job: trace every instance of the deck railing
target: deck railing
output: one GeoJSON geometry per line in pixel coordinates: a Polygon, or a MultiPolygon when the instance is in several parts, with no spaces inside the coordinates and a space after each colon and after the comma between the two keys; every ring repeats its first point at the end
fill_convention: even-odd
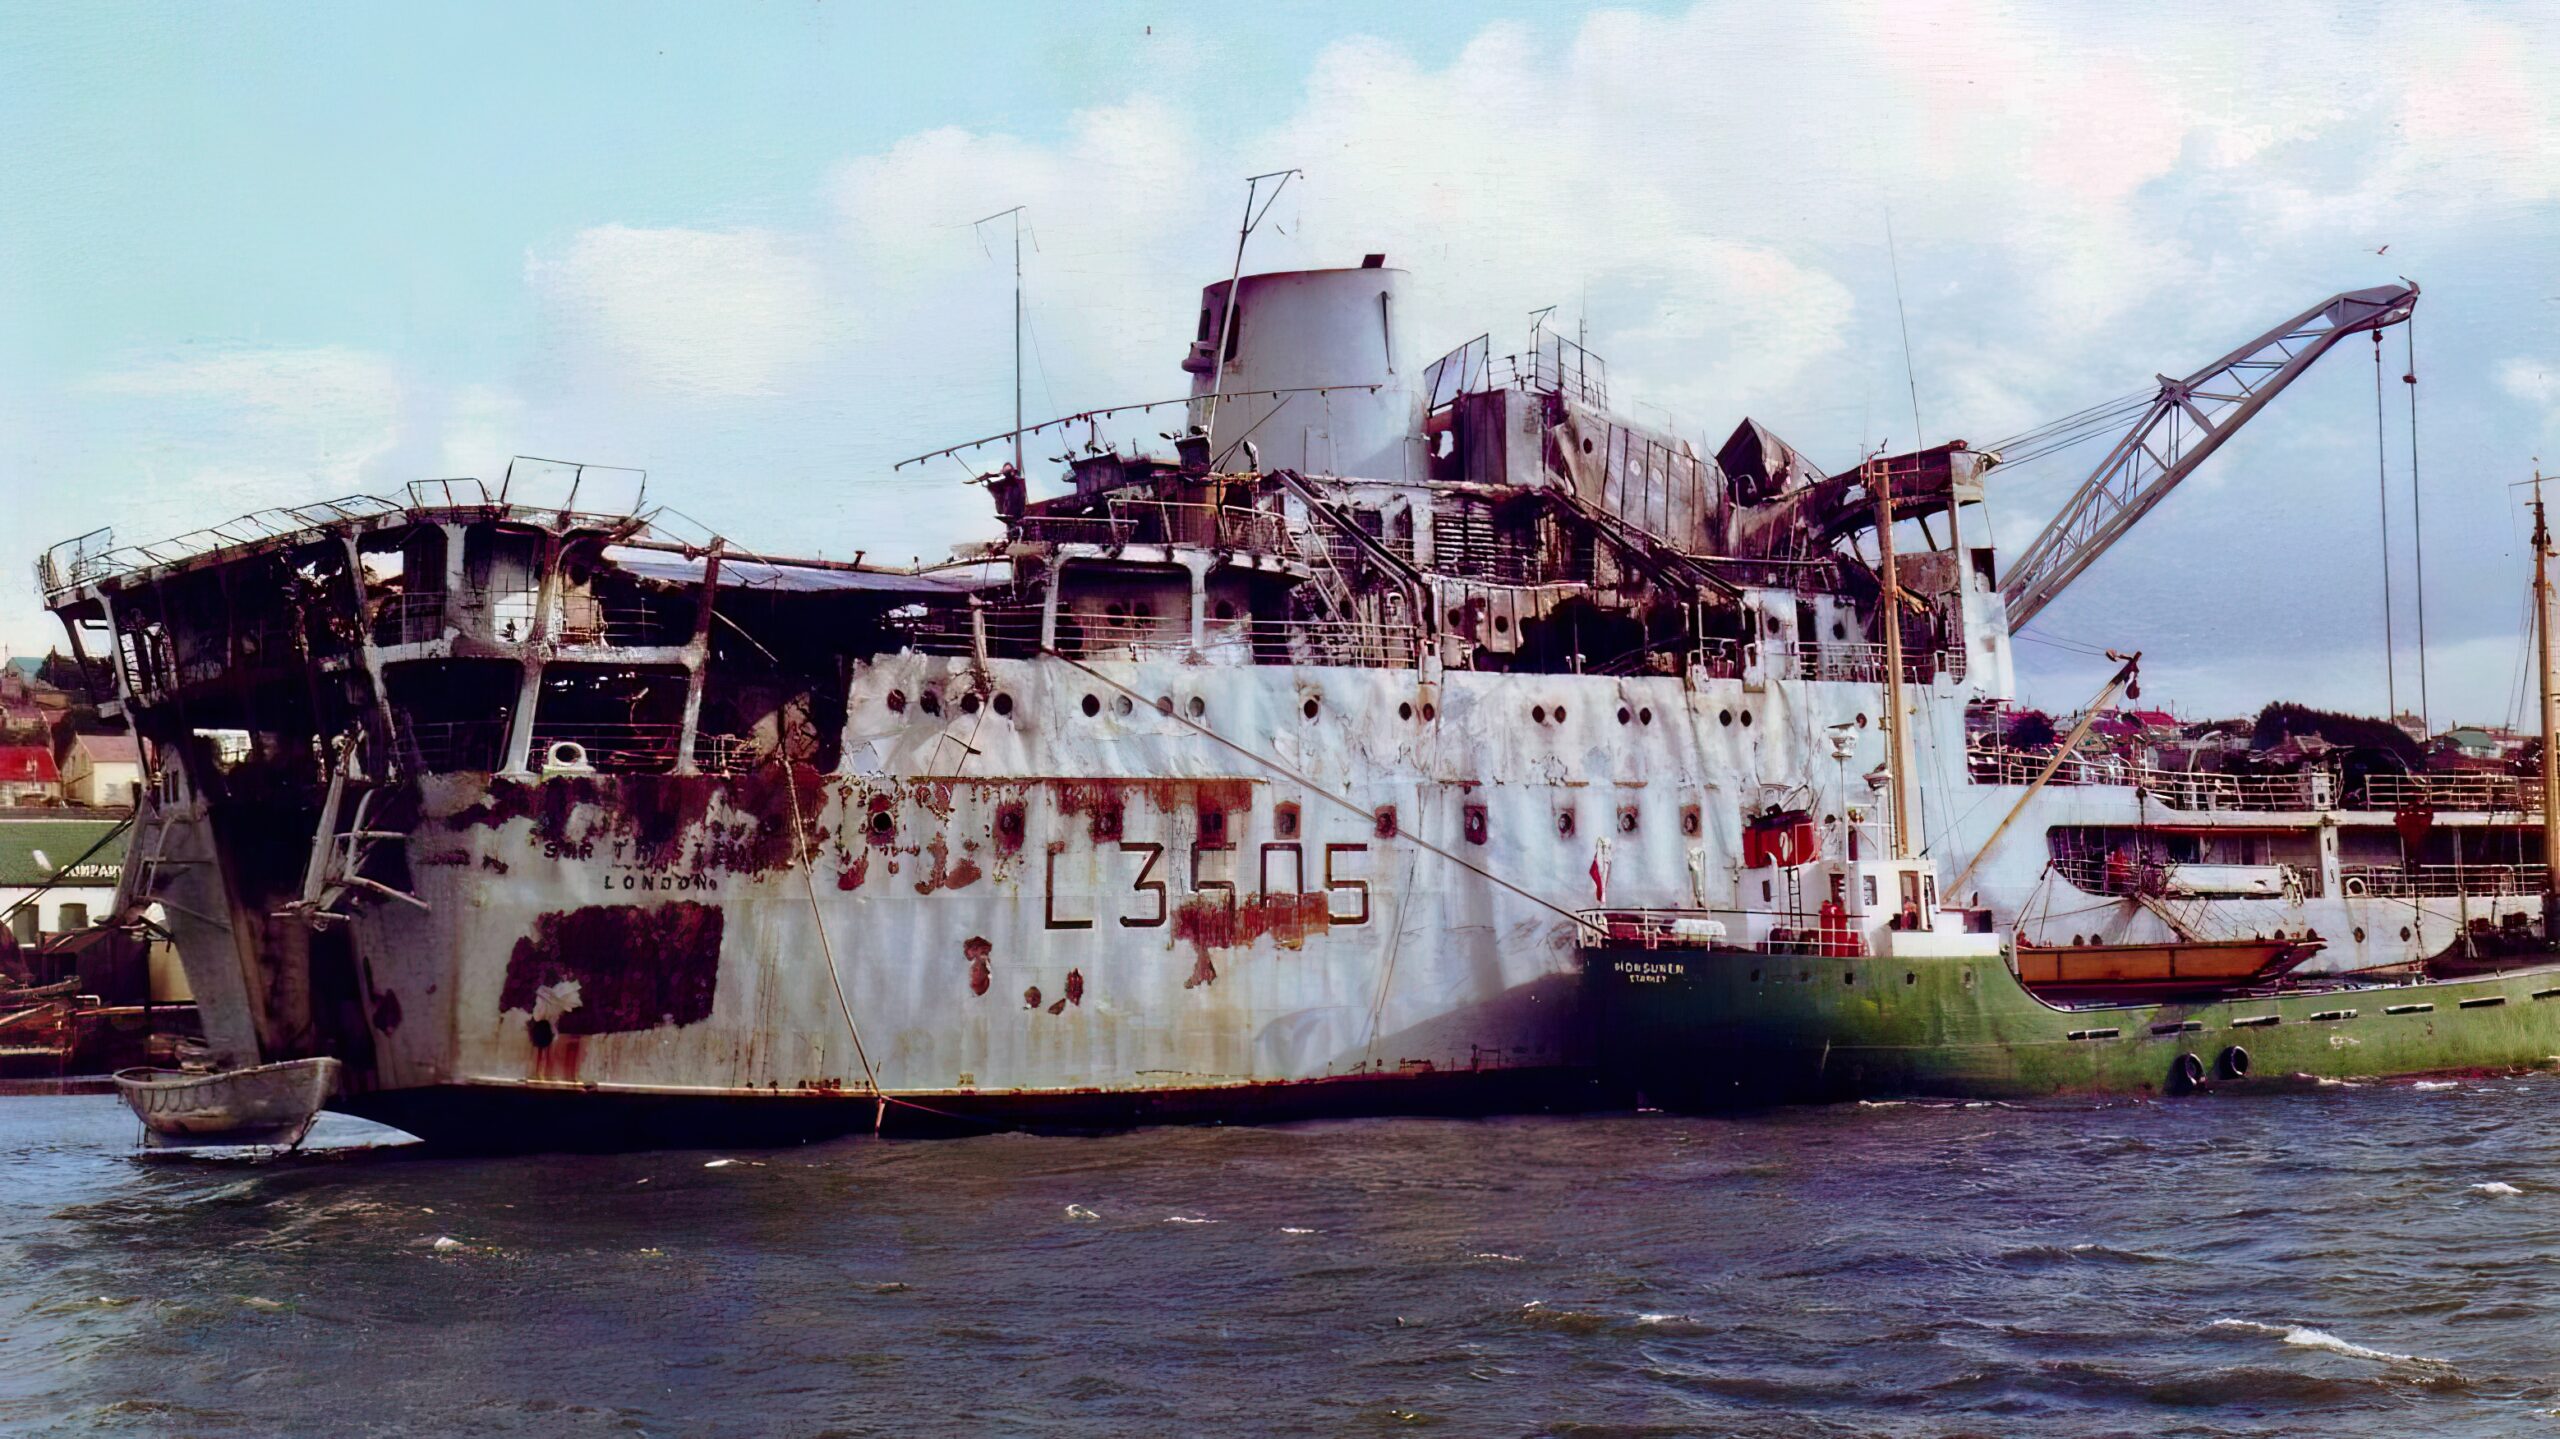
{"type": "MultiPolygon", "coordinates": [[[[1883,643],[1845,642],[1823,643],[1773,642],[1761,646],[1762,661],[1771,673],[1784,677],[1805,680],[1882,684],[1887,670],[1887,648],[1883,643]]],[[[1906,648],[1903,658],[1905,683],[1928,684],[1939,680],[1962,681],[1966,672],[1966,655],[1962,646],[1945,650],[1906,648]]]]}
{"type": "Polygon", "coordinates": [[[2541,894],[2545,874],[2541,865],[2487,864],[2430,864],[2409,867],[2382,865],[2341,865],[2341,890],[2347,897],[2416,898],[2465,896],[2484,897],[2515,897],[2541,894]]]}

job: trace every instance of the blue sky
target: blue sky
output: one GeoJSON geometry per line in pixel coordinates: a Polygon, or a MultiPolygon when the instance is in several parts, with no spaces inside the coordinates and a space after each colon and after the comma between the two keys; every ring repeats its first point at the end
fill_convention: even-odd
{"type": "MultiPolygon", "coordinates": [[[[1990,439],[2195,365],[2334,290],[2418,278],[2430,641],[2438,717],[2501,718],[2513,686],[2524,553],[2509,483],[2560,449],[2560,33],[2544,9],[2321,6],[2015,7],[1961,3],[1806,10],[1714,3],[1577,11],[1558,6],[8,6],[0,48],[0,484],[20,565],[45,543],[103,524],[144,539],[263,506],[501,467],[516,452],[648,467],[651,495],[761,548],[928,555],[988,529],[956,466],[891,472],[899,457],[999,427],[1010,412],[1006,275],[964,222],[1016,202],[1031,206],[1035,412],[1175,394],[1195,286],[1222,273],[1242,175],[1289,164],[1307,171],[1254,244],[1257,267],[1345,262],[1378,248],[1414,270],[1426,340],[1521,339],[1538,305],[1584,322],[1637,411],[1710,441],[1754,413],[1833,464],[1912,431],[1883,225],[1896,235],[1926,435],[1990,439]]],[[[2024,652],[2031,694],[2067,705],[2096,679],[2080,643],[2147,649],[2154,693],[2203,711],[2283,696],[2379,708],[2381,608],[2370,349],[2349,347],[2295,388],[2051,611],[2024,652]]],[[[2406,416],[2394,382],[2389,423],[2404,686],[2415,688],[2406,416]]],[[[2073,477],[2049,462],[1994,485],[2003,539],[2029,534],[2073,477]]],[[[22,582],[0,589],[0,641],[39,650],[55,636],[22,582]]]]}

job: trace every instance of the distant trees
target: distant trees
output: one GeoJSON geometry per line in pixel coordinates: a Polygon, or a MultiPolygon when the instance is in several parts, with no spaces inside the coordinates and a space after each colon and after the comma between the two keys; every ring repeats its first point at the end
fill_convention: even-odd
{"type": "Polygon", "coordinates": [[[2395,724],[2383,719],[2315,709],[2291,702],[2273,702],[2264,707],[2257,717],[2252,738],[2253,748],[2262,751],[2274,748],[2288,738],[2314,736],[2341,747],[2374,749],[2391,753],[2414,767],[2422,758],[2422,747],[2395,724]]]}

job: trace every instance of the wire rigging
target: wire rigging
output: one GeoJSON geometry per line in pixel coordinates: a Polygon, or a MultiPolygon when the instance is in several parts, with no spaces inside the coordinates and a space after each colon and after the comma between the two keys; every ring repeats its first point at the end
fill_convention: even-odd
{"type": "Polygon", "coordinates": [[[2429,691],[2422,507],[2420,487],[2418,421],[2418,387],[2414,345],[2415,320],[2414,311],[2406,322],[2406,365],[2402,379],[2408,392],[2413,544],[2415,569],[2418,670],[2421,724],[2432,734],[2432,715],[2429,691]]]}
{"type": "Polygon", "coordinates": [[[2383,374],[2381,353],[2382,335],[2378,330],[2373,332],[2375,377],[2377,454],[2377,486],[2382,548],[2382,581],[2383,625],[2385,634],[2386,690],[2388,713],[2396,720],[2400,712],[2396,699],[2397,672],[2392,577],[2392,560],[2387,479],[2387,455],[2384,432],[2383,374]]]}

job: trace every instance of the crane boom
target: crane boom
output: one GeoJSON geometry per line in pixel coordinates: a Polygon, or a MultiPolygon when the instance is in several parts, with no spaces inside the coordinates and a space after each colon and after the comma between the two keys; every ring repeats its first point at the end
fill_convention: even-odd
{"type": "Polygon", "coordinates": [[[2003,585],[2010,627],[2021,629],[2250,418],[2339,341],[2354,333],[2383,330],[2410,317],[2420,293],[2414,283],[2339,293],[2182,380],[2161,376],[2154,400],[2019,557],[2003,585]]]}

